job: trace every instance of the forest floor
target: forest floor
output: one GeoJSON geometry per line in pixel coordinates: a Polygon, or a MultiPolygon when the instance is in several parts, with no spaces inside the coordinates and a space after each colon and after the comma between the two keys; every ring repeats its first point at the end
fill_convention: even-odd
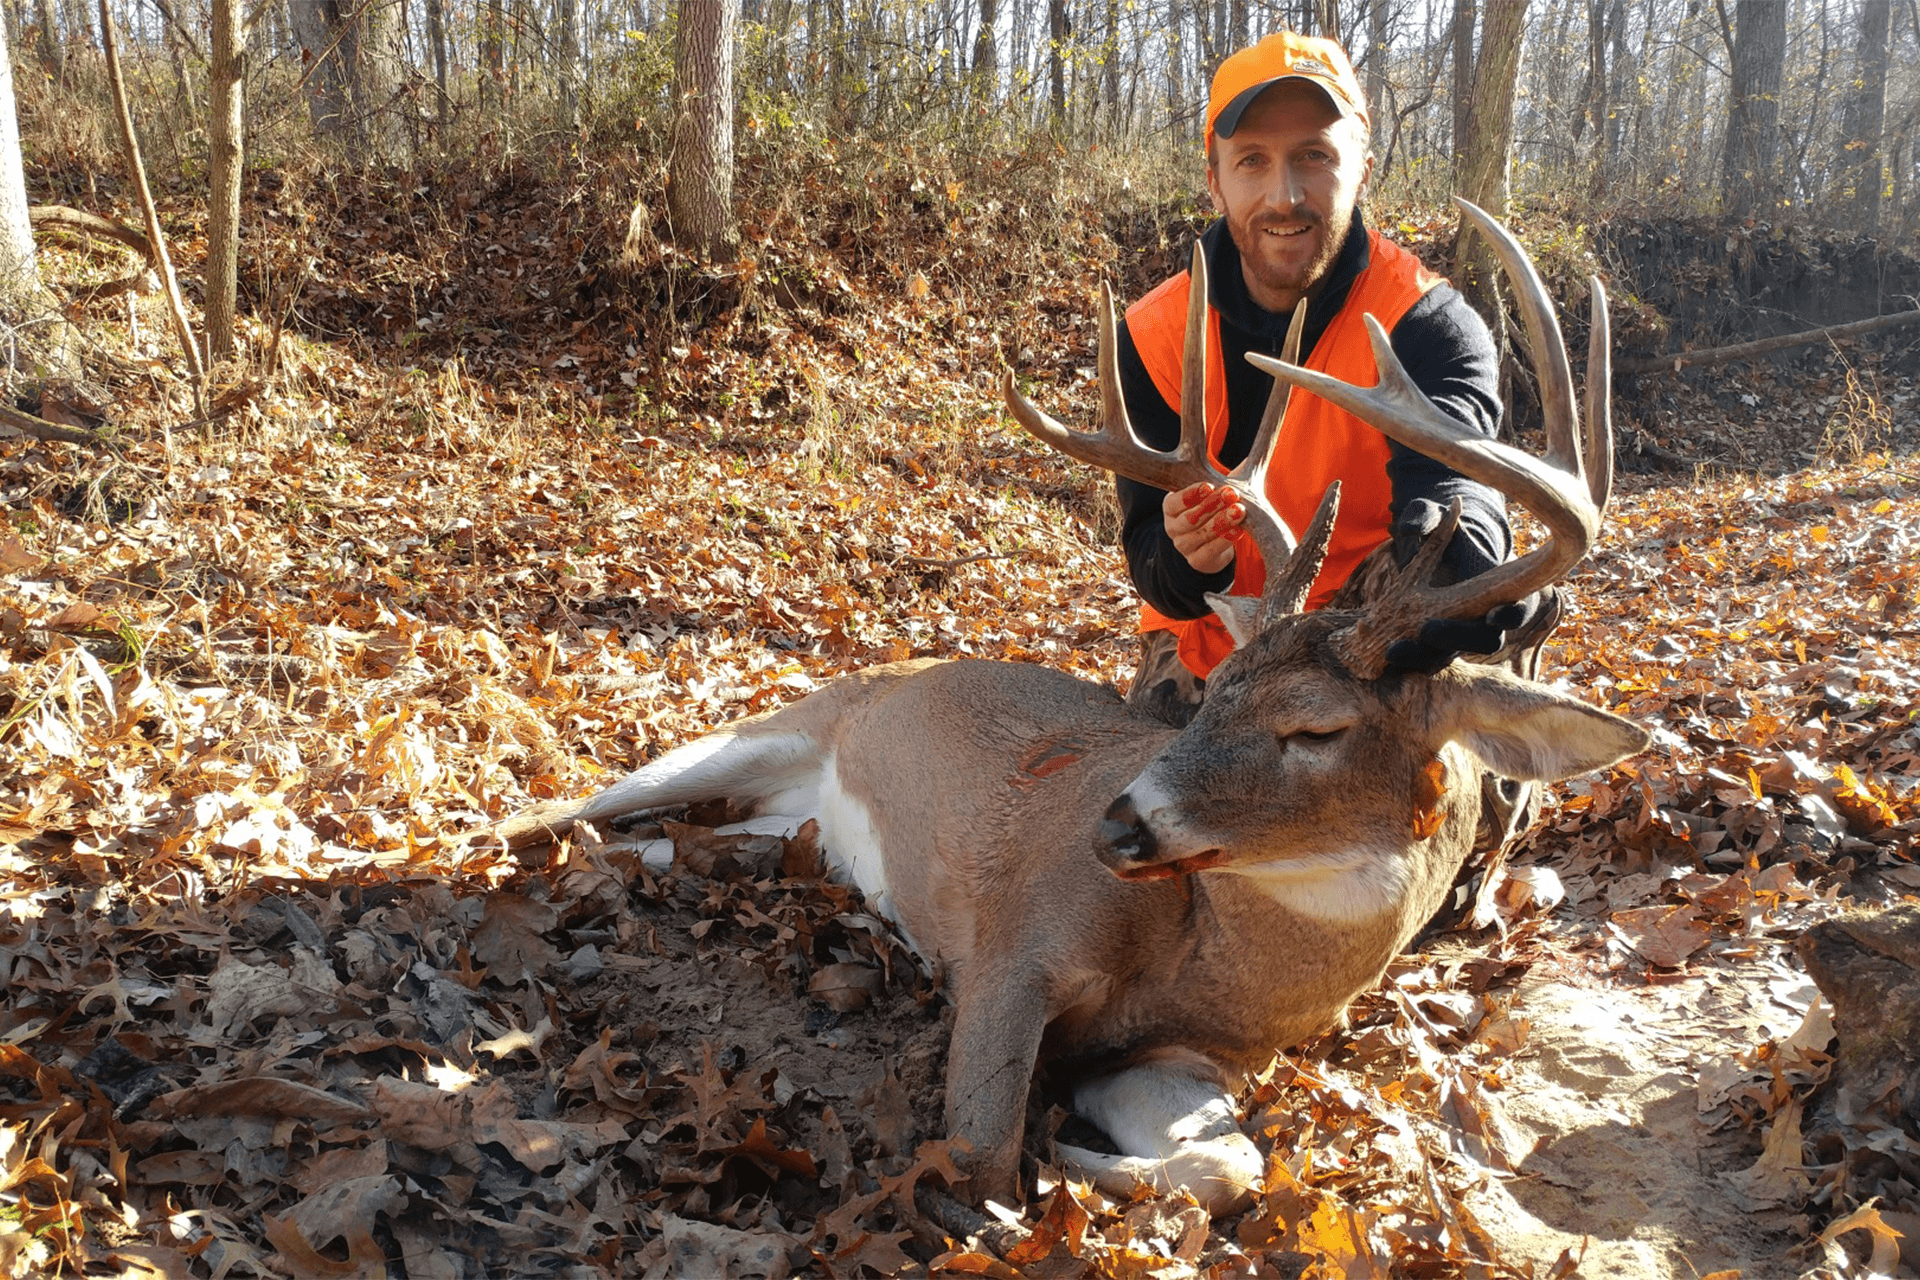
{"type": "MultiPolygon", "coordinates": [[[[218,379],[218,420],[191,427],[166,330],[107,304],[76,312],[98,387],[49,385],[39,411],[81,423],[110,408],[116,447],[96,451],[0,433],[0,695],[0,951],[10,995],[0,1019],[0,1259],[11,1274],[213,1275],[824,1274],[1774,1277],[1890,1270],[1895,1229],[1920,1224],[1912,1135],[1871,1118],[1814,1133],[1832,1026],[1791,944],[1811,922],[1920,890],[1920,390],[1881,349],[1834,350],[1791,366],[1623,390],[1618,431],[1628,469],[1547,665],[1567,685],[1654,731],[1654,748],[1608,773],[1561,786],[1478,912],[1398,962],[1342,1029],[1278,1058],[1245,1098],[1247,1129],[1272,1155],[1255,1208],[1217,1223],[1179,1196],[1113,1203],[1047,1169],[1058,1099],[1035,1092],[1038,1194],[1005,1257],[927,1218],[915,1197],[953,1172],[940,1122],[948,1008],[889,928],[818,874],[807,837],[730,830],[720,811],[509,859],[486,833],[531,802],[586,793],[667,748],[864,666],[906,656],[1008,657],[1124,684],[1134,645],[1105,482],[1020,437],[994,400],[1004,360],[1062,417],[1090,416],[1092,282],[1150,272],[1093,209],[907,161],[835,187],[804,176],[749,189],[750,270],[703,272],[583,193],[560,197],[526,176],[351,184],[262,170],[247,209],[258,316],[242,335],[250,363],[218,379]]],[[[72,246],[49,254],[54,277],[110,276],[108,254],[72,246]]],[[[191,263],[197,215],[170,213],[191,263]]]]}

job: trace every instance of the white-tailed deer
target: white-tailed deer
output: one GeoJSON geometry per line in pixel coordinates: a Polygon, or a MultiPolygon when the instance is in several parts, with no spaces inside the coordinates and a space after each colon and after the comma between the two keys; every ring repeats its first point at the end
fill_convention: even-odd
{"type": "MultiPolygon", "coordinates": [[[[1114,691],[1040,666],[978,660],[906,662],[847,676],[792,706],[734,724],[670,752],[589,799],[515,818],[501,832],[514,845],[588,823],[719,797],[817,821],[830,866],[864,891],[925,959],[945,965],[957,1009],[946,1083],[949,1126],[971,1144],[971,1192],[1004,1200],[1016,1194],[1028,1089],[1039,1058],[1074,1081],[1074,1105],[1126,1154],[1064,1153],[1109,1189],[1185,1185],[1217,1212],[1238,1206],[1263,1175],[1261,1154],[1237,1128],[1229,1088],[1280,1050],[1330,1027],[1442,903],[1474,840],[1483,773],[1548,782],[1606,766],[1646,745],[1638,727],[1500,668],[1457,661],[1433,675],[1385,672],[1385,649],[1433,617],[1471,618],[1550,586],[1586,555],[1611,479],[1605,298],[1595,279],[1584,440],[1563,343],[1543,287],[1521,247],[1482,211],[1463,205],[1513,277],[1539,375],[1550,447],[1545,461],[1466,432],[1415,390],[1369,316],[1381,384],[1361,390],[1280,361],[1258,361],[1281,381],[1339,403],[1389,436],[1507,492],[1548,528],[1544,545],[1476,579],[1438,588],[1428,580],[1455,522],[1450,517],[1403,569],[1371,563],[1333,608],[1300,612],[1326,547],[1338,486],[1298,540],[1265,501],[1262,480],[1277,410],[1246,463],[1223,481],[1239,490],[1269,574],[1262,598],[1216,601],[1239,647],[1213,674],[1197,717],[1178,732],[1123,704],[1114,691]]],[[[1093,434],[1063,429],[1006,384],[1011,411],[1031,433],[1074,457],[1169,490],[1223,477],[1205,461],[1203,358],[1188,357],[1182,445],[1162,454],[1137,443],[1117,390],[1111,299],[1103,295],[1099,363],[1105,425],[1093,434]]],[[[1196,252],[1188,352],[1204,341],[1204,262],[1196,252]]]]}

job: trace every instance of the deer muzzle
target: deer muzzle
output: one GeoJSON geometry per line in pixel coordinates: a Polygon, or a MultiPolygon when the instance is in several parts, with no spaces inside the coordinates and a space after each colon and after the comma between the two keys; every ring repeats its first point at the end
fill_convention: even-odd
{"type": "Polygon", "coordinates": [[[1220,865],[1226,860],[1224,849],[1212,848],[1185,855],[1157,832],[1154,823],[1140,812],[1131,793],[1123,793],[1108,808],[1096,832],[1093,850],[1100,861],[1119,878],[1130,880],[1152,880],[1173,878],[1220,865]]]}

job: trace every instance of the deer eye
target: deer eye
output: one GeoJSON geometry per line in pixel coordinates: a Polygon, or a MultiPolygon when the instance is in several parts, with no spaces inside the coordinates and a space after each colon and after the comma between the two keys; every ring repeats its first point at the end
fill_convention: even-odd
{"type": "Polygon", "coordinates": [[[1290,739],[1316,743],[1331,741],[1341,736],[1347,729],[1343,726],[1321,730],[1299,729],[1286,736],[1290,739]]]}

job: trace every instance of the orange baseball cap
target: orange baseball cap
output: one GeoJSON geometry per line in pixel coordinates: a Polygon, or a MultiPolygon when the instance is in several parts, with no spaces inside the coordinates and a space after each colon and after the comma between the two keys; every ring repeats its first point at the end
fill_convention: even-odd
{"type": "Polygon", "coordinates": [[[1281,30],[1225,58],[1213,77],[1207,118],[1206,141],[1210,149],[1215,137],[1232,137],[1246,108],[1267,88],[1285,79],[1305,79],[1324,89],[1338,112],[1371,125],[1366,102],[1345,49],[1330,39],[1281,30]]]}

